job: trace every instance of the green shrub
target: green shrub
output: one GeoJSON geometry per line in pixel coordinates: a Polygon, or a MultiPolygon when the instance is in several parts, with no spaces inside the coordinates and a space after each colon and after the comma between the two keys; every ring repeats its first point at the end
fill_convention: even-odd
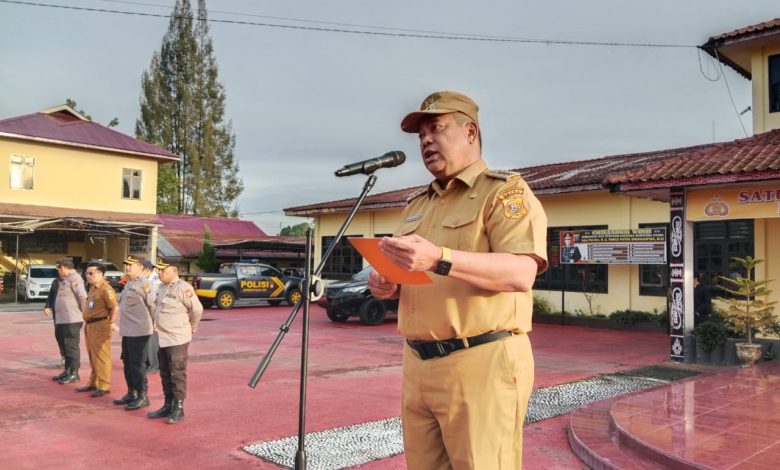
{"type": "Polygon", "coordinates": [[[533,313],[542,314],[550,314],[552,311],[552,306],[548,300],[535,296],[533,298],[533,313]]]}
{"type": "Polygon", "coordinates": [[[630,310],[620,310],[612,313],[609,318],[621,325],[629,326],[641,323],[646,323],[659,321],[658,315],[649,312],[630,310]]]}
{"type": "Polygon", "coordinates": [[[704,321],[694,328],[694,334],[696,338],[696,347],[708,353],[713,351],[725,343],[730,334],[728,323],[723,317],[715,313],[713,313],[704,321]]]}

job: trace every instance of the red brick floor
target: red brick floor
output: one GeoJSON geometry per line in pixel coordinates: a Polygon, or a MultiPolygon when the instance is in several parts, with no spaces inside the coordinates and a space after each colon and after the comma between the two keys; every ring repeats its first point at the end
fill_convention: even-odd
{"type": "MultiPolygon", "coordinates": [[[[298,386],[300,347],[300,318],[294,323],[256,389],[247,386],[247,381],[288,315],[289,307],[241,307],[228,311],[209,309],[190,349],[188,397],[185,402],[186,420],[174,426],[144,418],[146,412],[161,405],[162,397],[159,375],[150,376],[151,408],[128,413],[110,402],[125,393],[118,336],[112,339],[113,367],[112,394],[96,399],[74,392],[75,385],[59,385],[49,378],[59,372],[52,323],[37,312],[0,314],[0,469],[57,469],[262,468],[279,468],[241,451],[243,445],[297,434],[298,386]]],[[[399,416],[401,343],[392,320],[377,327],[367,327],[351,321],[342,325],[330,322],[321,308],[312,306],[307,414],[307,432],[399,416]]],[[[663,362],[668,358],[668,338],[661,334],[621,332],[537,324],[531,335],[536,364],[536,389],[598,375],[663,362]]],[[[568,415],[528,425],[524,434],[524,469],[572,469],[585,468],[569,447],[566,435],[568,415]]],[[[406,469],[402,455],[362,465],[367,469],[406,469]]],[[[82,385],[90,370],[82,343],[82,385]]]]}
{"type": "MultiPolygon", "coordinates": [[[[675,468],[747,469],[776,469],[780,463],[780,416],[776,413],[780,408],[780,363],[775,361],[745,368],[732,368],[674,383],[628,396],[593,404],[575,412],[572,418],[572,428],[577,439],[574,445],[587,454],[594,467],[599,468],[605,463],[623,462],[619,468],[629,468],[649,462],[675,468]]],[[[635,468],[655,468],[640,466],[635,468]]]]}

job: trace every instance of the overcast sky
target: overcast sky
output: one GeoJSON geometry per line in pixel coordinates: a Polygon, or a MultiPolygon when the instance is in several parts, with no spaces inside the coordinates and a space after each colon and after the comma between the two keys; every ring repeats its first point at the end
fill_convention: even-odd
{"type": "MultiPolygon", "coordinates": [[[[515,168],[744,138],[737,112],[750,105],[750,82],[725,67],[725,74],[735,105],[730,100],[726,84],[709,56],[690,47],[619,47],[438,39],[402,36],[444,33],[553,41],[701,45],[711,36],[780,16],[778,0],[656,0],[649,2],[622,0],[497,0],[482,2],[459,0],[312,0],[300,1],[210,0],[209,18],[259,24],[211,23],[211,33],[227,98],[227,118],[231,120],[237,139],[236,152],[246,190],[238,201],[240,213],[270,234],[301,219],[281,217],[283,208],[357,196],[365,181],[363,175],[337,179],[332,173],[341,166],[398,149],[408,154],[405,165],[377,172],[378,182],[371,194],[427,183],[430,178],[419,158],[416,136],[400,132],[399,121],[432,91],[450,89],[464,92],[479,102],[485,161],[493,168],[515,168]],[[274,27],[269,25],[393,33],[374,35],[274,27]]],[[[0,1],[0,119],[35,112],[73,99],[95,120],[104,124],[118,116],[120,131],[132,135],[139,109],[140,79],[168,26],[167,18],[23,5],[0,1]]],[[[39,0],[54,5],[169,15],[175,1],[39,0]]],[[[753,133],[750,112],[741,117],[748,134],[753,133]]]]}

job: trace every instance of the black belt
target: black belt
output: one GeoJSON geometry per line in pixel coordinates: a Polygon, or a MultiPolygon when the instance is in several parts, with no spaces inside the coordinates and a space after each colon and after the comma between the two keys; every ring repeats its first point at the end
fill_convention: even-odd
{"type": "Polygon", "coordinates": [[[493,333],[487,333],[463,339],[458,338],[441,341],[420,341],[406,340],[407,344],[419,353],[421,359],[425,360],[437,357],[444,357],[455,351],[489,343],[514,334],[508,331],[500,331],[493,333]]]}
{"type": "Polygon", "coordinates": [[[108,319],[108,317],[102,317],[98,318],[94,318],[86,321],[87,324],[93,323],[104,320],[108,319]]]}

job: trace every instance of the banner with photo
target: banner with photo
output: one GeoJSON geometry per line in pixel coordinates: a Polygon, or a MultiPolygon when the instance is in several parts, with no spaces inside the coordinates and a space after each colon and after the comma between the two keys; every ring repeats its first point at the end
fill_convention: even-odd
{"type": "Polygon", "coordinates": [[[560,232],[560,264],[667,264],[666,228],[643,228],[641,229],[607,230],[572,230],[560,232]]]}

